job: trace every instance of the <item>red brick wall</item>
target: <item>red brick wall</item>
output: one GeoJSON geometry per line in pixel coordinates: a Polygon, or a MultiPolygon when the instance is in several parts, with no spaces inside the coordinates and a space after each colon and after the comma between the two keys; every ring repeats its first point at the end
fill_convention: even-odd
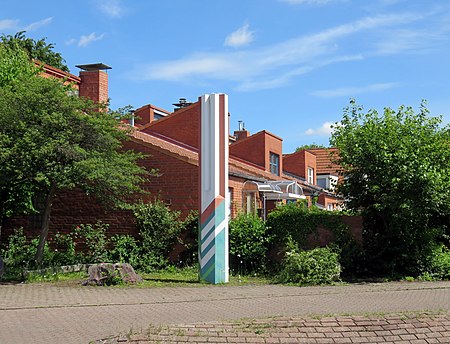
{"type": "Polygon", "coordinates": [[[307,178],[307,171],[308,167],[314,168],[314,185],[316,182],[316,156],[313,154],[305,150],[304,150],[291,154],[283,156],[283,165],[285,171],[296,175],[300,177],[307,178]]]}
{"type": "MultiPolygon", "coordinates": [[[[107,210],[92,196],[88,196],[79,189],[69,190],[70,191],[59,192],[56,194],[53,202],[49,228],[49,235],[50,239],[56,232],[70,233],[74,227],[80,224],[94,224],[99,221],[110,225],[108,235],[119,234],[124,234],[137,235],[133,214],[129,211],[107,210]]],[[[40,232],[40,223],[38,215],[32,215],[10,219],[2,232],[1,242],[3,242],[12,231],[12,229],[22,227],[27,236],[32,237],[38,236],[40,232]]]]}
{"type": "Polygon", "coordinates": [[[270,172],[270,153],[274,153],[278,155],[279,159],[279,168],[278,175],[280,175],[283,170],[282,146],[282,139],[270,133],[264,131],[265,135],[265,170],[269,172],[270,172]]]}
{"type": "MultiPolygon", "coordinates": [[[[316,231],[308,236],[306,244],[306,248],[324,247],[332,243],[335,239],[334,234],[328,229],[322,227],[318,227],[316,231]]],[[[362,230],[363,224],[361,216],[341,216],[342,222],[348,226],[350,234],[358,245],[362,246],[362,230]]]]}
{"type": "Polygon", "coordinates": [[[190,106],[176,111],[168,116],[153,123],[141,131],[148,133],[155,133],[169,137],[175,140],[186,144],[192,147],[198,148],[199,134],[200,104],[201,103],[197,102],[190,106]]]}
{"type": "Polygon", "coordinates": [[[323,193],[319,195],[317,202],[322,205],[323,205],[326,210],[329,210],[327,206],[331,204],[333,206],[332,210],[336,210],[343,202],[335,197],[323,193]]]}
{"type": "Polygon", "coordinates": [[[241,178],[239,178],[232,176],[229,179],[229,188],[232,188],[231,210],[231,214],[232,218],[236,217],[239,213],[243,212],[242,206],[243,202],[243,192],[242,194],[244,180],[241,178]]]}
{"type": "Polygon", "coordinates": [[[274,153],[279,155],[280,171],[281,172],[283,167],[282,156],[282,139],[272,134],[265,131],[261,131],[244,139],[238,141],[230,145],[229,149],[230,155],[249,161],[262,167],[266,170],[270,172],[270,152],[274,153]]]}
{"type": "Polygon", "coordinates": [[[141,160],[140,164],[149,170],[155,168],[159,170],[158,176],[149,176],[143,186],[143,189],[151,193],[143,197],[147,200],[152,200],[156,197],[159,197],[169,205],[171,209],[181,211],[183,216],[187,215],[189,211],[198,209],[198,167],[168,154],[152,148],[132,142],[126,142],[125,147],[129,149],[133,149],[148,155],[145,159],[141,160]]]}
{"type": "Polygon", "coordinates": [[[79,88],[79,96],[88,98],[98,103],[106,103],[108,100],[108,76],[106,72],[102,71],[81,71],[80,74],[81,82],[79,88]]]}
{"type": "Polygon", "coordinates": [[[141,125],[145,125],[150,123],[153,122],[154,118],[154,113],[152,107],[149,105],[147,105],[140,108],[138,108],[135,112],[135,124],[141,125]]]}
{"type": "MultiPolygon", "coordinates": [[[[155,168],[160,170],[159,176],[150,176],[142,188],[151,194],[138,196],[145,201],[150,201],[159,196],[164,201],[174,210],[180,210],[183,216],[187,215],[191,209],[198,209],[198,167],[189,163],[147,147],[129,141],[124,144],[125,148],[138,150],[149,156],[140,161],[140,165],[148,169],[155,168]]],[[[61,192],[56,194],[52,209],[49,237],[58,231],[68,233],[77,225],[89,223],[93,224],[99,221],[110,224],[109,235],[118,234],[125,234],[138,235],[134,222],[134,218],[131,212],[127,211],[107,210],[99,204],[95,198],[86,196],[80,189],[61,192]]],[[[2,243],[11,232],[11,229],[22,226],[29,236],[36,236],[40,233],[36,216],[24,216],[10,220],[2,234],[2,243]]]]}

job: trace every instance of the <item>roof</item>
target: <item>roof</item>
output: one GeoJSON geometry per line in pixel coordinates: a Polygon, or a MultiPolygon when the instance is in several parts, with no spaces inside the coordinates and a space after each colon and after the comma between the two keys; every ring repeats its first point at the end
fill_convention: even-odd
{"type": "MultiPolygon", "coordinates": [[[[162,152],[194,165],[198,166],[198,149],[160,134],[148,133],[135,130],[131,132],[131,140],[134,142],[150,146],[155,149],[162,152]]],[[[258,167],[253,164],[249,163],[248,164],[239,159],[229,156],[229,172],[240,176],[251,176],[267,180],[272,180],[293,179],[285,175],[277,176],[258,167]]]]}
{"type": "Polygon", "coordinates": [[[338,148],[315,148],[306,150],[316,155],[316,174],[332,174],[337,175],[339,170],[341,169],[340,166],[332,162],[331,159],[330,154],[334,154],[338,153],[338,148]]]}
{"type": "MultiPolygon", "coordinates": [[[[322,192],[333,198],[339,198],[339,197],[322,189],[317,186],[309,184],[305,179],[292,174],[283,172],[279,177],[250,162],[246,162],[242,159],[229,156],[229,175],[249,180],[260,181],[284,181],[282,180],[296,181],[308,193],[322,192]]],[[[160,134],[152,133],[147,133],[137,130],[133,130],[130,135],[133,142],[148,146],[161,152],[187,162],[188,163],[197,166],[199,165],[198,156],[198,149],[160,134]]]]}
{"type": "Polygon", "coordinates": [[[46,75],[60,79],[65,79],[69,82],[72,82],[78,85],[80,83],[81,79],[81,78],[70,73],[66,72],[63,71],[55,67],[48,65],[37,60],[34,60],[35,65],[39,66],[43,68],[44,76],[46,75]]]}
{"type": "Polygon", "coordinates": [[[233,146],[238,145],[239,145],[244,142],[253,140],[254,139],[262,135],[267,135],[272,137],[278,140],[282,141],[284,140],[280,137],[272,133],[265,130],[262,130],[258,132],[254,134],[253,134],[241,139],[234,142],[233,141],[233,146]]]}

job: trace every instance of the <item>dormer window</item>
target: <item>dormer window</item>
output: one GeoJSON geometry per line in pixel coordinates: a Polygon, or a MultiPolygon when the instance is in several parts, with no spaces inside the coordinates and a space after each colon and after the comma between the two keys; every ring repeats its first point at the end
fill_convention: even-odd
{"type": "Polygon", "coordinates": [[[338,182],[338,176],[333,175],[329,174],[323,174],[317,176],[317,185],[324,189],[332,191],[334,191],[336,186],[338,182]]]}
{"type": "Polygon", "coordinates": [[[276,175],[279,175],[279,165],[280,159],[279,155],[274,153],[270,152],[270,172],[276,175]]]}

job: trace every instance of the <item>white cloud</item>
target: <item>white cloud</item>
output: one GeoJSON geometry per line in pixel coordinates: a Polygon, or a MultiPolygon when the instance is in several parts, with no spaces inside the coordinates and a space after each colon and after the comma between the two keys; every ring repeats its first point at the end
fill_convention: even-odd
{"type": "Polygon", "coordinates": [[[66,45],[71,45],[76,43],[77,41],[77,39],[73,38],[70,39],[66,41],[65,42],[66,45]]]}
{"type": "Polygon", "coordinates": [[[351,56],[343,56],[326,60],[318,61],[314,63],[310,63],[309,65],[296,68],[284,74],[278,75],[273,78],[274,79],[259,81],[246,81],[242,83],[237,88],[238,91],[253,91],[267,89],[271,89],[285,85],[294,77],[306,74],[316,69],[332,64],[342,62],[359,60],[363,59],[362,55],[353,55],[351,56]]]}
{"type": "Polygon", "coordinates": [[[322,126],[316,129],[314,129],[310,128],[305,131],[305,134],[309,136],[315,135],[318,136],[327,136],[331,134],[332,132],[332,126],[334,123],[326,121],[326,122],[323,123],[322,126]]]}
{"type": "Polygon", "coordinates": [[[14,30],[18,27],[19,21],[20,20],[14,19],[2,19],[4,20],[0,20],[0,30],[14,30]]]}
{"type": "Polygon", "coordinates": [[[99,35],[97,36],[95,32],[92,32],[92,33],[86,36],[84,35],[81,36],[78,42],[78,46],[80,47],[84,47],[95,41],[97,41],[103,39],[104,35],[104,34],[99,35]]]}
{"type": "Polygon", "coordinates": [[[249,24],[244,24],[244,25],[226,37],[224,44],[226,46],[238,47],[242,46],[247,45],[253,41],[253,31],[249,31],[249,24]]]}
{"type": "Polygon", "coordinates": [[[334,2],[346,2],[349,0],[280,0],[278,1],[284,2],[295,5],[299,4],[316,5],[323,5],[334,2]]]}
{"type": "Polygon", "coordinates": [[[412,52],[416,53],[421,52],[426,52],[435,47],[439,47],[444,40],[448,40],[448,35],[450,28],[440,27],[442,28],[433,31],[421,30],[410,30],[406,29],[400,30],[393,30],[386,34],[386,39],[382,40],[376,44],[377,53],[386,55],[403,53],[404,52],[412,52]]]}
{"type": "Polygon", "coordinates": [[[121,0],[97,0],[97,5],[100,11],[102,12],[106,15],[112,18],[119,18],[123,15],[124,11],[124,9],[121,4],[121,0]]]}
{"type": "Polygon", "coordinates": [[[6,19],[0,20],[0,30],[2,30],[9,31],[7,30],[16,31],[33,31],[38,29],[51,23],[53,19],[53,17],[49,17],[36,22],[34,22],[24,26],[20,25],[20,21],[17,19],[6,19]]]}
{"type": "Polygon", "coordinates": [[[346,87],[327,90],[322,90],[316,91],[311,93],[312,95],[325,98],[338,97],[352,97],[358,94],[377,92],[384,91],[398,86],[398,83],[376,83],[378,84],[373,84],[365,86],[359,87],[346,87]]]}
{"type": "Polygon", "coordinates": [[[49,17],[42,20],[29,24],[22,29],[25,31],[33,31],[38,29],[51,23],[53,19],[53,17],[49,17]]]}
{"type": "Polygon", "coordinates": [[[180,59],[151,64],[137,67],[133,77],[137,79],[152,80],[183,81],[189,79],[190,81],[221,80],[236,82],[235,88],[242,91],[273,88],[285,85],[293,78],[329,64],[363,59],[363,54],[357,52],[345,53],[339,48],[338,41],[363,31],[383,29],[416,21],[422,18],[422,14],[407,13],[405,14],[391,14],[368,17],[309,35],[301,36],[286,41],[260,48],[254,49],[218,52],[197,52],[180,59]]]}

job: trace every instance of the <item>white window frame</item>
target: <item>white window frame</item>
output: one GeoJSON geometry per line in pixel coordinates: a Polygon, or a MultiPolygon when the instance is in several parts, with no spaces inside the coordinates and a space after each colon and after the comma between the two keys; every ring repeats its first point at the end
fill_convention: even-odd
{"type": "Polygon", "coordinates": [[[314,168],[310,167],[308,167],[307,170],[307,182],[311,184],[314,184],[314,168]]]}

